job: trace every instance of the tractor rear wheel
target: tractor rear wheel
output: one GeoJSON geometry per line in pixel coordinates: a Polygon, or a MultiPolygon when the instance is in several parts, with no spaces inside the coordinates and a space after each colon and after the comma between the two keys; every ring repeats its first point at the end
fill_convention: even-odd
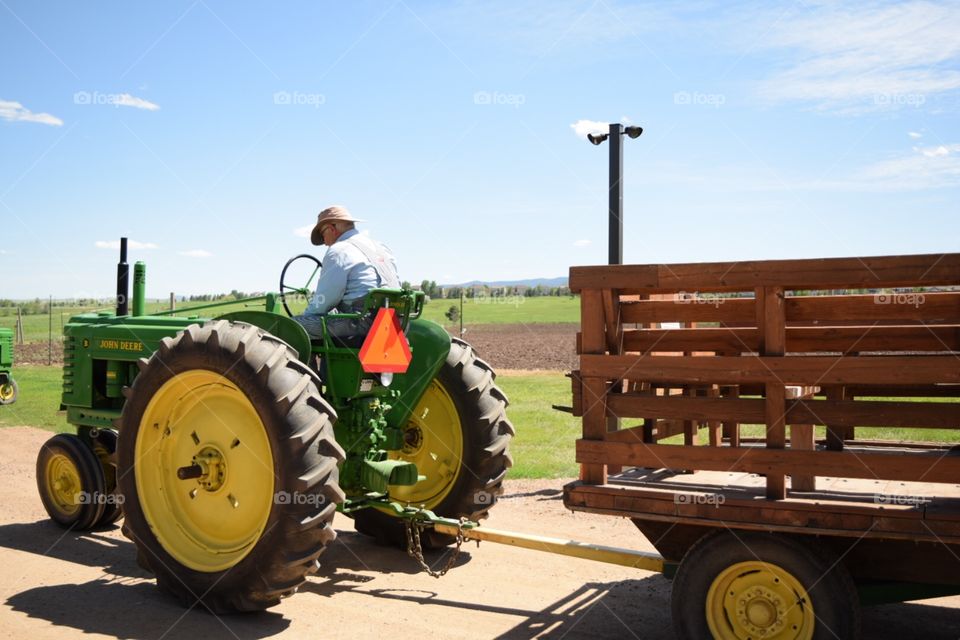
{"type": "MultiPolygon", "coordinates": [[[[515,431],[505,412],[509,400],[495,383],[495,374],[489,365],[477,357],[469,344],[454,337],[446,361],[413,411],[405,430],[403,449],[392,454],[391,458],[412,462],[426,479],[410,487],[391,487],[391,497],[395,500],[426,508],[441,516],[458,519],[462,517],[475,521],[485,518],[502,491],[502,482],[512,461],[508,448],[515,431]]],[[[403,522],[393,516],[372,508],[353,513],[356,529],[383,542],[405,548],[407,543],[403,522]]],[[[420,536],[424,548],[439,548],[453,543],[456,538],[429,530],[420,536]]]]}
{"type": "Polygon", "coordinates": [[[338,464],[344,456],[333,435],[334,410],[321,398],[318,378],[283,341],[250,324],[223,320],[188,327],[175,338],[165,338],[149,360],[143,360],[122,412],[118,458],[119,487],[124,497],[124,533],[137,544],[139,558],[156,576],[158,585],[188,606],[201,605],[214,613],[263,610],[294,592],[319,565],[317,559],[336,535],[331,525],[337,504],[344,499],[338,484],[338,464]]]}
{"type": "Polygon", "coordinates": [[[41,500],[50,518],[61,526],[72,530],[83,531],[94,527],[104,512],[106,495],[103,471],[96,454],[75,434],[59,434],[52,437],[43,444],[37,458],[36,469],[36,479],[41,500]]]}

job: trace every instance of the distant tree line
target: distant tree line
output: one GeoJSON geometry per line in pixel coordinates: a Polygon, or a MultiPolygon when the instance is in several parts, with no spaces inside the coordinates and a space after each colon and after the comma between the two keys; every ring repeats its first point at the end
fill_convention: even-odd
{"type": "MultiPolygon", "coordinates": [[[[478,285],[465,287],[453,286],[441,287],[437,285],[435,281],[423,280],[420,285],[419,289],[432,299],[458,299],[462,296],[467,299],[480,298],[517,296],[526,297],[555,296],[571,296],[570,288],[566,286],[558,286],[550,287],[539,284],[532,287],[525,285],[499,286],[478,285]]],[[[402,286],[409,289],[412,285],[407,281],[403,281],[402,286]]]]}

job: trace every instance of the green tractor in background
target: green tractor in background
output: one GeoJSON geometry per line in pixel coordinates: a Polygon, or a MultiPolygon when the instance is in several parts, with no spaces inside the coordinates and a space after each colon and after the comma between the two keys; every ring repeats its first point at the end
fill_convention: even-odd
{"type": "MultiPolygon", "coordinates": [[[[135,264],[132,314],[126,311],[126,239],[121,241],[117,312],[77,315],[64,328],[63,409],[78,433],[56,435],[43,445],[37,460],[37,487],[49,516],[62,526],[81,530],[112,523],[124,516],[123,531],[137,546],[139,564],[156,575],[158,585],[190,607],[198,603],[215,612],[261,610],[290,595],[318,568],[318,557],[336,535],[331,523],[337,509],[354,519],[357,531],[405,547],[418,520],[459,522],[483,519],[495,501],[511,461],[508,449],[514,430],[505,413],[507,398],[494,382],[495,372],[465,342],[451,338],[441,326],[419,318],[425,300],[421,291],[377,289],[366,297],[364,313],[382,313],[366,340],[382,327],[387,334],[372,350],[400,346],[410,357],[408,366],[391,364],[366,372],[358,356],[370,347],[336,343],[328,334],[314,342],[290,315],[289,295],[305,295],[321,264],[309,255],[291,259],[281,273],[279,293],[246,300],[248,309],[206,317],[144,314],[145,266],[135,264]],[[306,285],[293,287],[284,281],[289,266],[302,258],[317,262],[306,285]]],[[[423,547],[441,547],[456,540],[427,528],[418,538],[423,547]]]]}
{"type": "Polygon", "coordinates": [[[0,328],[0,405],[6,405],[14,403],[18,396],[19,391],[18,386],[12,375],[11,370],[13,363],[13,330],[5,328],[0,328]]]}

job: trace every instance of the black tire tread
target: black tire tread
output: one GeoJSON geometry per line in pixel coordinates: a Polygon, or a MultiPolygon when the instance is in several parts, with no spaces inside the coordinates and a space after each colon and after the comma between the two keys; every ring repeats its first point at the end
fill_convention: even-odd
{"type": "Polygon", "coordinates": [[[812,540],[787,535],[739,531],[716,531],[701,537],[685,554],[673,582],[671,604],[674,631],[678,640],[698,640],[709,635],[704,609],[706,602],[707,585],[714,579],[718,567],[724,568],[734,563],[747,560],[759,560],[772,563],[791,571],[809,593],[816,615],[813,640],[854,640],[860,637],[861,613],[857,589],[849,573],[840,560],[812,540]],[[789,565],[794,563],[799,570],[789,565]]]}
{"type": "Polygon", "coordinates": [[[215,613],[261,610],[277,604],[281,598],[292,594],[320,566],[317,559],[336,536],[332,524],[337,502],[342,501],[338,465],[345,455],[334,439],[332,424],[337,415],[320,395],[319,379],[298,361],[296,351],[277,338],[248,323],[221,321],[190,326],[173,339],[165,339],[136,378],[121,419],[120,480],[127,514],[122,531],[138,545],[138,562],[157,576],[158,586],[188,606],[199,605],[215,613]],[[200,573],[177,564],[154,539],[138,502],[132,461],[138,417],[149,399],[144,397],[181,369],[199,368],[197,362],[224,375],[243,377],[247,385],[258,381],[266,396],[274,398],[271,407],[250,398],[266,425],[278,425],[282,432],[272,435],[274,450],[276,491],[301,492],[323,497],[321,504],[274,504],[266,531],[248,555],[224,572],[200,573]]]}
{"type": "Polygon", "coordinates": [[[86,504],[82,504],[75,515],[67,518],[57,511],[55,506],[49,503],[45,472],[48,456],[57,451],[64,453],[73,461],[79,474],[83,491],[92,496],[106,496],[104,473],[99,460],[94,452],[81,438],[74,434],[63,433],[52,436],[41,447],[36,464],[36,480],[42,503],[51,519],[62,527],[77,531],[84,531],[95,527],[104,513],[105,503],[99,500],[93,500],[86,504]]]}
{"type": "MultiPolygon", "coordinates": [[[[489,511],[503,491],[502,482],[513,462],[509,450],[509,445],[516,431],[505,413],[509,402],[506,395],[495,383],[496,376],[489,364],[479,358],[468,342],[452,337],[450,350],[443,368],[438,375],[451,396],[456,397],[476,415],[466,417],[471,424],[466,425],[465,439],[472,438],[472,443],[463,443],[475,449],[473,455],[468,451],[463,452],[470,461],[469,468],[463,469],[450,494],[432,510],[439,515],[454,518],[464,518],[476,522],[488,517],[489,511]],[[487,500],[477,501],[477,495],[483,495],[487,500]]],[[[382,542],[403,548],[407,545],[403,524],[395,518],[377,510],[369,509],[353,514],[358,532],[375,537],[382,542]]],[[[439,548],[453,543],[456,538],[429,530],[420,535],[423,548],[439,548]]]]}

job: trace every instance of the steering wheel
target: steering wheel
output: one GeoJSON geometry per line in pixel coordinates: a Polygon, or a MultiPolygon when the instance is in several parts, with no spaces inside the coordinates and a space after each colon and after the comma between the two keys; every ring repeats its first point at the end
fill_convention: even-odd
{"type": "Polygon", "coordinates": [[[280,298],[283,306],[288,316],[293,317],[294,315],[289,308],[286,297],[288,291],[295,292],[299,294],[310,296],[309,286],[313,279],[320,270],[322,264],[320,260],[311,254],[299,254],[288,260],[281,271],[279,287],[280,291],[280,298]],[[302,258],[313,262],[316,266],[306,284],[302,287],[294,287],[286,284],[285,279],[287,272],[291,265],[302,258]]]}

